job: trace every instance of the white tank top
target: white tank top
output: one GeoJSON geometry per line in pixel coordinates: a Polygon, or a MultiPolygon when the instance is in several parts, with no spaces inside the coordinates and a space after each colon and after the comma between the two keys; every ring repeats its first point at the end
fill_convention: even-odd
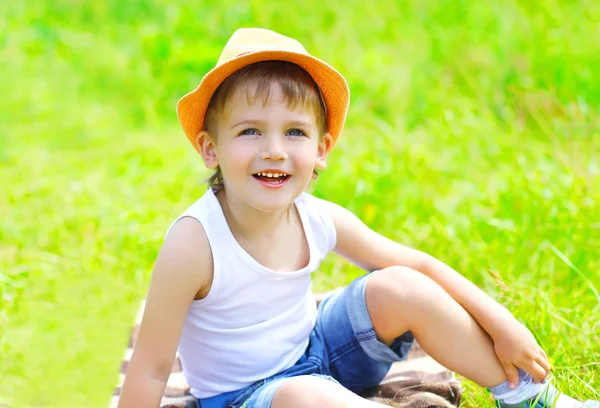
{"type": "Polygon", "coordinates": [[[316,270],[326,254],[334,248],[336,240],[335,230],[332,220],[316,198],[304,192],[294,201],[299,213],[310,251],[309,265],[299,270],[290,272],[277,272],[262,266],[241,247],[232,234],[215,194],[210,189],[173,223],[184,217],[193,217],[201,223],[206,233],[212,250],[214,273],[211,289],[205,298],[193,301],[188,311],[178,347],[183,372],[190,386],[190,393],[198,398],[207,398],[226,392],[237,390],[289,368],[302,356],[309,342],[309,336],[315,323],[316,305],[311,289],[311,273],[316,270]]]}

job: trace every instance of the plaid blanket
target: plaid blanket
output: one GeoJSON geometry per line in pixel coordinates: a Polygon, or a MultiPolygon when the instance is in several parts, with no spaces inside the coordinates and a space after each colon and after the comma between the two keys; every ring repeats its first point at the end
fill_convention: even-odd
{"type": "MultiPolygon", "coordinates": [[[[360,393],[364,398],[382,403],[393,407],[404,408],[421,408],[434,407],[451,408],[459,406],[462,390],[460,383],[451,372],[439,364],[429,356],[415,343],[406,360],[393,364],[389,372],[380,385],[360,393]]],[[[161,408],[197,408],[194,397],[189,394],[189,386],[184,378],[179,359],[177,355],[161,403],[161,408]]],[[[138,333],[144,305],[142,305],[131,334],[128,348],[121,366],[120,382],[114,392],[111,403],[111,408],[116,408],[122,384],[138,333]]],[[[324,297],[317,295],[318,299],[324,297]]]]}

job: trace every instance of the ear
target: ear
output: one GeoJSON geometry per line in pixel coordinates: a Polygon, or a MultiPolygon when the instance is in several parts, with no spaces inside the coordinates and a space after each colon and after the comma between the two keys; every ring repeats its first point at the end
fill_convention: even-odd
{"type": "Polygon", "coordinates": [[[211,169],[218,167],[218,159],[215,152],[216,144],[211,137],[207,131],[203,130],[198,133],[195,142],[195,146],[197,150],[200,154],[205,164],[206,168],[211,169]]]}
{"type": "Polygon", "coordinates": [[[317,154],[317,160],[316,158],[315,168],[319,170],[324,170],[326,167],[326,161],[327,157],[333,146],[333,139],[330,133],[325,133],[319,142],[317,154]]]}

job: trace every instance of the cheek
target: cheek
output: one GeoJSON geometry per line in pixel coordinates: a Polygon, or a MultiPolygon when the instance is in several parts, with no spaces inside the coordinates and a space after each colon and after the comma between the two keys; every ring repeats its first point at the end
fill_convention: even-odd
{"type": "Polygon", "coordinates": [[[297,146],[293,151],[296,158],[296,162],[299,163],[309,171],[312,172],[317,157],[318,147],[312,144],[307,144],[302,146],[297,146]]]}
{"type": "Polygon", "coordinates": [[[247,166],[255,157],[255,152],[251,145],[246,143],[233,143],[222,146],[217,153],[220,163],[225,166],[235,168],[239,168],[247,166]]]}

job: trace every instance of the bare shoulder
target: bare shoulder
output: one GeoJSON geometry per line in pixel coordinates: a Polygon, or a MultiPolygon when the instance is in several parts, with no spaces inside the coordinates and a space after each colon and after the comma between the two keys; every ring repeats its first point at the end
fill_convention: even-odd
{"type": "MultiPolygon", "coordinates": [[[[335,251],[343,255],[349,247],[356,245],[362,245],[362,241],[367,241],[377,234],[363,223],[353,212],[335,203],[322,199],[317,199],[322,211],[326,212],[330,217],[335,227],[337,238],[337,243],[335,251]]],[[[350,253],[355,249],[349,248],[350,253]]]]}
{"type": "Polygon", "coordinates": [[[337,204],[325,200],[319,199],[323,211],[327,211],[331,218],[335,228],[337,237],[336,243],[335,252],[360,267],[368,271],[372,271],[396,264],[397,264],[397,256],[407,254],[403,247],[378,233],[362,222],[362,220],[351,211],[337,204]]]}
{"type": "Polygon", "coordinates": [[[128,371],[143,372],[152,377],[166,380],[169,376],[187,314],[193,300],[204,293],[208,293],[212,281],[213,271],[212,255],[207,236],[201,224],[195,219],[186,217],[178,221],[170,230],[157,257],[152,273],[138,338],[128,371]]]}
{"type": "Polygon", "coordinates": [[[337,230],[344,227],[347,223],[355,223],[362,224],[362,221],[353,213],[349,210],[342,206],[333,202],[325,200],[326,199],[317,198],[316,199],[320,206],[322,211],[326,211],[331,218],[337,230]]]}
{"type": "Polygon", "coordinates": [[[156,261],[153,273],[155,275],[165,275],[165,278],[177,278],[191,290],[195,290],[194,298],[197,298],[196,294],[207,293],[212,283],[213,273],[213,258],[208,238],[204,229],[198,221],[191,217],[183,217],[173,225],[164,242],[156,261]]]}

